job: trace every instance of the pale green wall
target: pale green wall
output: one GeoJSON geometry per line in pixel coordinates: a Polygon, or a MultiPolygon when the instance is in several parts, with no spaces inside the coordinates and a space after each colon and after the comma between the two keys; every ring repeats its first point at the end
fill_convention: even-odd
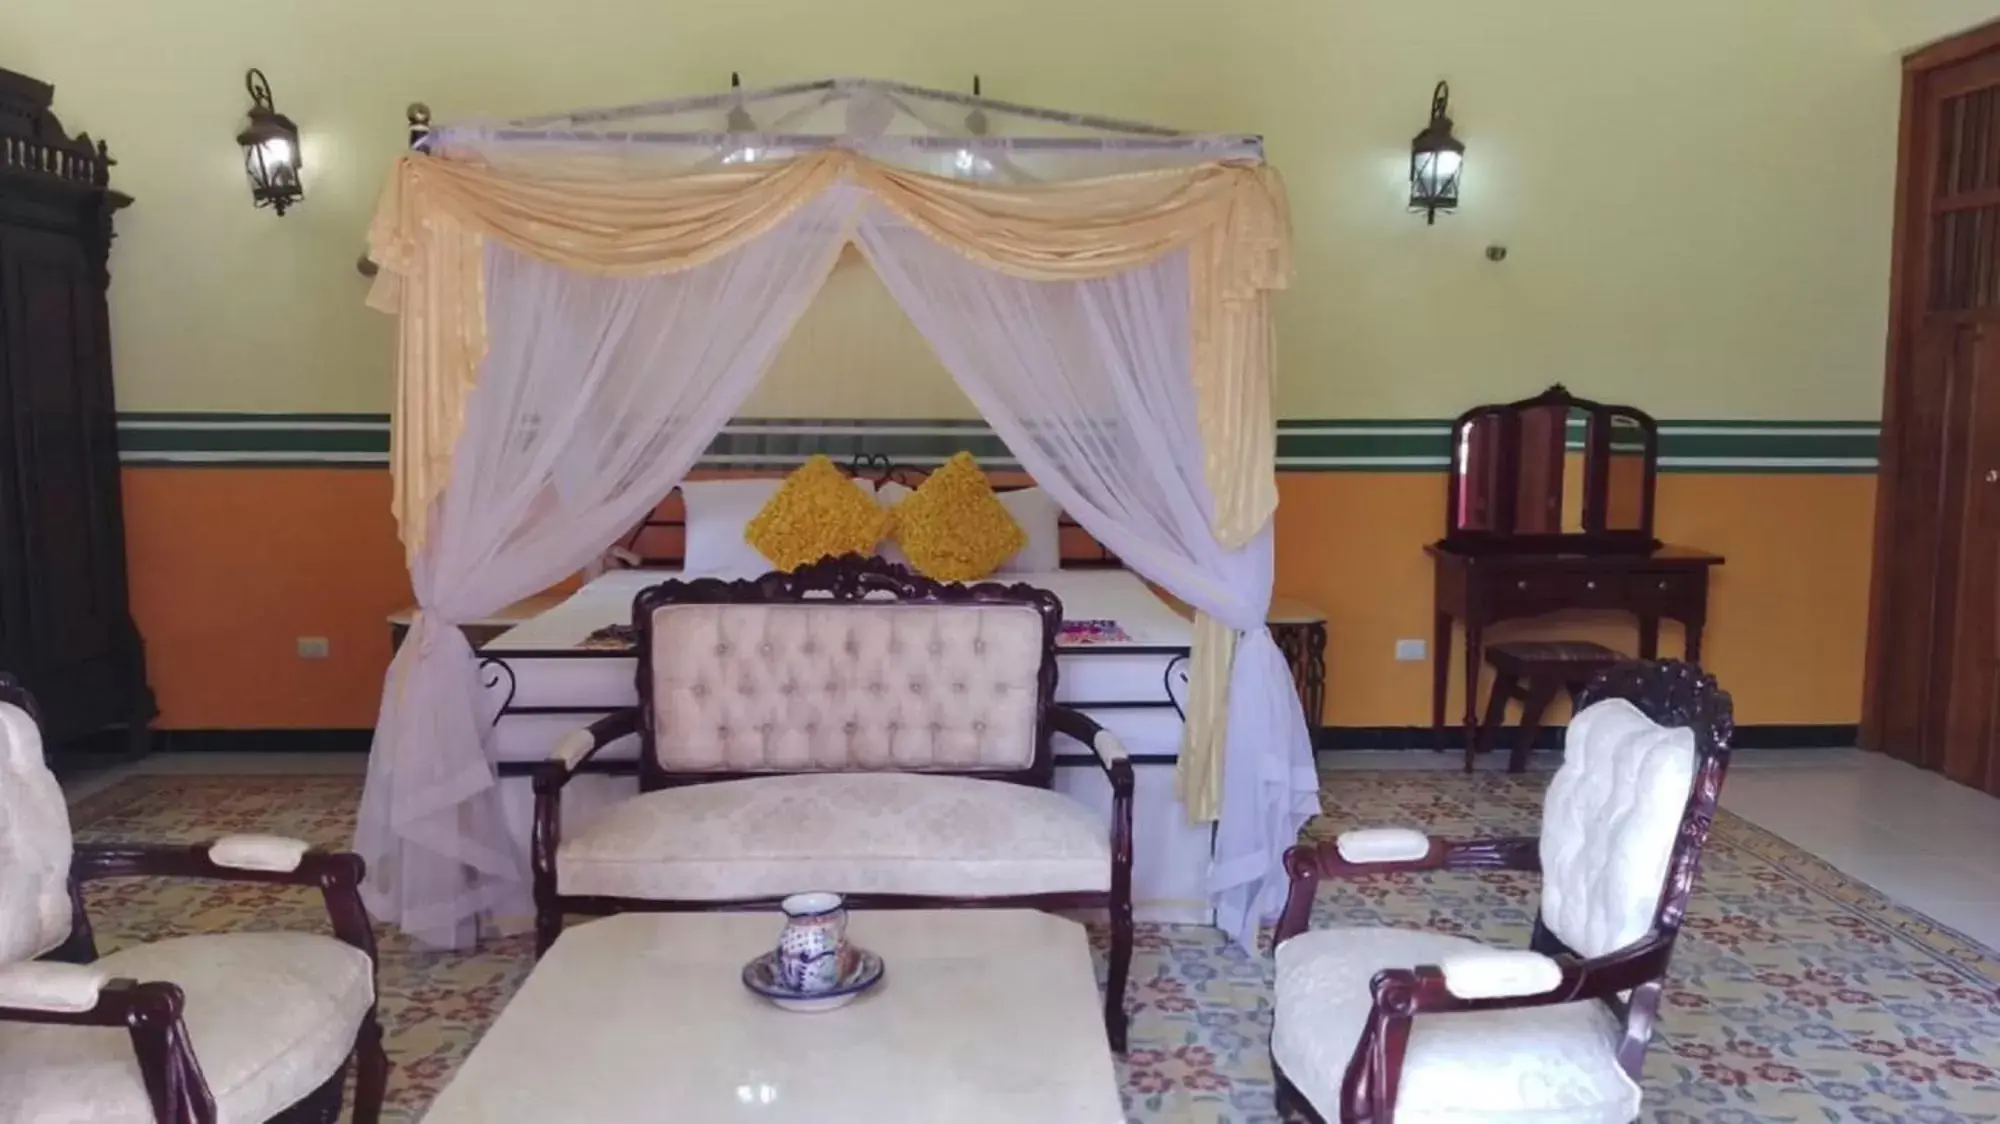
{"type": "MultiPolygon", "coordinates": [[[[351,269],[385,164],[401,146],[403,103],[426,99],[442,119],[638,100],[718,88],[735,68],[753,85],[830,74],[865,74],[958,88],[977,70],[996,96],[1209,129],[1262,131],[1290,187],[1298,250],[1298,281],[1281,306],[1281,409],[1290,416],[1437,416],[1561,378],[1582,392],[1637,401],[1666,416],[1868,418],[1878,412],[1897,92],[1896,42],[1869,0],[1686,0],[1650,5],[1599,0],[1242,0],[1018,0],[1008,4],[897,0],[782,0],[708,5],[650,0],[7,0],[0,4],[0,64],[56,82],[65,123],[112,141],[119,185],[139,199],[119,228],[114,317],[121,404],[127,410],[384,411],[389,403],[388,324],[360,307],[364,283],[351,269]],[[233,139],[245,107],[241,71],[260,65],[306,134],[309,199],[284,220],[250,208],[233,139]],[[1430,228],[1402,212],[1402,168],[1437,77],[1450,77],[1468,158],[1463,211],[1430,228]],[[1483,260],[1489,241],[1511,248],[1504,265],[1483,260]]],[[[754,408],[765,413],[913,416],[966,411],[869,278],[844,278],[754,408]]]]}
{"type": "Polygon", "coordinates": [[[1902,49],[1914,48],[2000,18],[2000,0],[1871,0],[1876,18],[1895,47],[1902,49]]]}

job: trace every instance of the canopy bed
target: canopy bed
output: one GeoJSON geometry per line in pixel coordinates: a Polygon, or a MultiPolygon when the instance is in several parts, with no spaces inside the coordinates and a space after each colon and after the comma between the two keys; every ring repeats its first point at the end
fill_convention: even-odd
{"type": "MultiPolygon", "coordinates": [[[[393,503],[420,607],[388,673],[356,836],[374,914],[432,945],[465,944],[484,917],[529,914],[527,859],[508,823],[498,764],[507,756],[484,671],[458,627],[589,567],[674,489],[747,396],[848,243],[858,249],[1028,476],[1128,570],[1196,609],[1170,647],[1190,652],[1186,723],[1173,767],[1180,819],[1213,839],[1200,882],[1217,923],[1247,945],[1284,898],[1281,855],[1318,803],[1309,736],[1287,663],[1264,625],[1272,584],[1271,518],[1276,502],[1270,299],[1289,273],[1283,192],[1255,137],[1192,134],[877,81],[841,79],[520,120],[440,126],[393,168],[370,231],[374,307],[399,316],[398,393],[392,420],[393,503]]],[[[630,598],[632,578],[612,574],[510,638],[528,652],[588,623],[582,600],[630,598]]]]}

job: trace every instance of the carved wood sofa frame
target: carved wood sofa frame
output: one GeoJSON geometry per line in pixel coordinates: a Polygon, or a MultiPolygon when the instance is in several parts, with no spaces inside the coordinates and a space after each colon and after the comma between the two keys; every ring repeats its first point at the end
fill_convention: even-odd
{"type": "MultiPolygon", "coordinates": [[[[335,938],[365,953],[373,966],[378,962],[375,935],[358,890],[365,870],[359,855],[306,851],[293,871],[264,871],[221,866],[210,857],[208,845],[95,844],[75,842],[68,881],[72,912],[70,938],[40,959],[88,965],[99,957],[82,893],[85,883],[116,877],[167,877],[314,887],[321,892],[335,938]]],[[[93,1008],[72,1012],[0,1007],[0,1021],[126,1029],[129,1033],[155,1120],[162,1124],[215,1124],[218,1110],[182,1016],[187,1002],[182,989],[174,983],[120,978],[105,983],[93,1008]]],[[[352,1121],[369,1124],[378,1121],[386,1090],[388,1066],[375,1004],[362,1020],[350,1057],[326,1082],[273,1119],[290,1124],[331,1124],[339,1118],[348,1067],[357,1068],[352,1121]]],[[[18,707],[39,721],[32,697],[10,676],[0,673],[0,701],[18,707]]]]}
{"type": "Polygon", "coordinates": [[[1053,703],[1057,679],[1056,644],[1063,608],[1054,593],[1024,584],[949,584],[936,582],[881,559],[850,555],[821,561],[790,573],[773,572],[752,580],[671,580],[644,590],[634,600],[632,624],[637,634],[639,707],[607,716],[588,726],[589,748],[578,759],[539,762],[533,776],[535,806],[530,855],[537,914],[537,956],[545,953],[558,937],[566,914],[602,916],[624,911],[708,911],[774,907],[780,899],[664,900],[561,894],[555,865],[561,838],[561,792],[590,756],[612,742],[637,732],[641,740],[638,770],[640,791],[788,774],[783,770],[674,772],[664,769],[655,753],[652,621],[662,606],[698,604],[884,604],[881,593],[904,605],[1011,605],[1032,607],[1042,619],[1042,648],[1038,684],[1038,719],[1032,760],[1021,770],[927,770],[931,774],[1052,788],[1054,776],[1053,736],[1059,732],[1090,747],[1112,790],[1111,877],[1109,891],[1072,891],[985,897],[951,897],[872,893],[845,895],[856,908],[1035,908],[1047,910],[1107,909],[1110,919],[1110,952],[1104,1011],[1113,1050],[1124,1052],[1127,1020],[1123,1001],[1135,936],[1131,887],[1133,772],[1129,759],[1107,759],[1094,748],[1106,731],[1088,716],[1053,703]]]}
{"type": "MultiPolygon", "coordinates": [[[[1370,982],[1373,1009],[1342,1081],[1340,1119],[1347,1124],[1391,1124],[1412,1017],[1425,1014],[1543,1006],[1590,1000],[1602,1001],[1625,1026],[1617,1061],[1637,1082],[1657,1017],[1668,966],[1686,911],[1704,846],[1716,812],[1734,730],[1731,698],[1700,667],[1678,661],[1627,661],[1607,670],[1583,691],[1578,708],[1611,698],[1625,699],[1659,725],[1691,728],[1695,736],[1696,768],[1649,933],[1634,943],[1602,957],[1581,958],[1549,932],[1538,915],[1530,941],[1531,950],[1557,959],[1562,969],[1560,983],[1539,994],[1474,1000],[1461,999],[1448,992],[1442,971],[1435,965],[1382,970],[1370,982]]],[[[1342,859],[1333,840],[1298,845],[1284,856],[1291,887],[1272,946],[1306,931],[1320,880],[1400,872],[1503,870],[1541,873],[1538,836],[1460,841],[1432,839],[1428,854],[1409,861],[1352,863],[1342,859]]],[[[1272,1059],[1280,1113],[1315,1122],[1323,1120],[1272,1059]]]]}

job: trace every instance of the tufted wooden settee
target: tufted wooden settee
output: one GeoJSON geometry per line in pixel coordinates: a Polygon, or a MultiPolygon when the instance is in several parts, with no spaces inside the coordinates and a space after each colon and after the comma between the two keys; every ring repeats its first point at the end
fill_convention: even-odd
{"type": "Polygon", "coordinates": [[[1051,592],[1020,584],[942,585],[878,559],[850,556],[752,580],[668,580],[634,599],[640,705],[574,733],[537,769],[532,855],[539,953],[556,941],[566,914],[602,915],[625,910],[699,910],[763,906],[805,889],[841,891],[858,907],[971,906],[1109,910],[1111,935],[1105,1018],[1113,1049],[1125,1048],[1123,995],[1133,944],[1131,889],[1132,768],[1117,740],[1088,717],[1053,704],[1061,604],[1051,592]],[[612,741],[637,735],[640,793],[566,834],[561,821],[561,791],[582,763],[612,741]],[[1052,790],[1056,733],[1088,745],[1113,788],[1113,822],[1108,837],[1095,812],[1052,790]]]}

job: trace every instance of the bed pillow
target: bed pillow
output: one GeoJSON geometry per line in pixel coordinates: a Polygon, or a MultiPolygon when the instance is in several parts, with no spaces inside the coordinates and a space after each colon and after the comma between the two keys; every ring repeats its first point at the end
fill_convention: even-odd
{"type": "Polygon", "coordinates": [[[877,504],[890,513],[891,521],[887,536],[877,547],[877,555],[885,560],[901,566],[913,568],[910,559],[895,542],[896,526],[895,508],[903,499],[913,493],[914,489],[897,481],[889,480],[878,486],[874,494],[877,504]]]}
{"type": "Polygon", "coordinates": [[[972,581],[988,576],[1026,544],[1026,536],[994,491],[970,454],[961,451],[894,507],[893,536],[912,564],[923,575],[939,581],[972,581]]]}
{"type": "Polygon", "coordinates": [[[1045,573],[1061,569],[1060,505],[1041,487],[999,492],[997,497],[1026,537],[1026,544],[997,568],[1000,573],[1045,573]]]}
{"type": "MultiPolygon", "coordinates": [[[[1026,538],[1026,544],[996,568],[996,573],[1046,573],[1061,570],[1060,506],[1044,489],[1034,487],[995,493],[1026,538]]],[[[889,481],[882,484],[875,493],[878,504],[890,509],[915,490],[899,482],[889,481]]],[[[894,529],[892,525],[892,539],[881,544],[876,552],[885,560],[905,566],[911,566],[909,558],[893,540],[894,529]]]]}
{"type": "Polygon", "coordinates": [[[691,575],[746,576],[766,572],[770,567],[764,556],[745,540],[746,527],[782,485],[779,479],[694,480],[681,485],[685,509],[684,570],[691,575]]]}
{"type": "Polygon", "coordinates": [[[864,484],[859,488],[823,455],[815,455],[787,478],[744,529],[743,538],[779,570],[789,572],[829,556],[871,553],[889,529],[891,515],[878,506],[864,484]]]}
{"type": "MultiPolygon", "coordinates": [[[[699,576],[745,577],[765,573],[772,567],[764,555],[745,540],[747,526],[785,483],[781,478],[742,479],[689,481],[680,485],[685,507],[684,573],[699,576]]],[[[851,483],[862,496],[872,496],[873,490],[868,481],[856,478],[851,483]]]]}

